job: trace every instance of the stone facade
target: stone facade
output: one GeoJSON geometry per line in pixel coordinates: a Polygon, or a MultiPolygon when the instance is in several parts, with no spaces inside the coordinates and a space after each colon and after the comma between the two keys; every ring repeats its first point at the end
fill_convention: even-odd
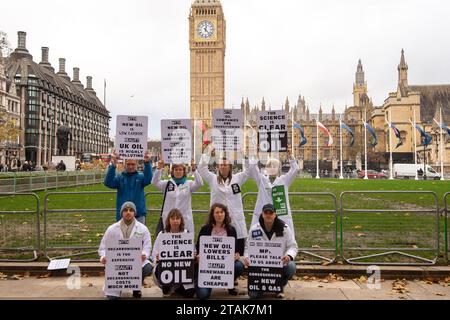
{"type": "MultiPolygon", "coordinates": [[[[317,141],[316,118],[330,130],[334,138],[334,145],[328,148],[324,147],[328,138],[320,134],[319,145],[319,158],[321,162],[321,167],[332,171],[336,166],[336,162],[340,157],[340,129],[339,118],[353,130],[355,138],[353,147],[349,146],[351,137],[343,130],[343,165],[361,169],[364,164],[364,144],[365,134],[363,124],[364,119],[375,129],[379,143],[374,148],[370,144],[370,135],[367,136],[369,169],[388,169],[390,147],[388,121],[392,122],[400,131],[403,145],[396,149],[397,139],[391,132],[394,163],[414,163],[414,134],[417,140],[417,156],[419,164],[424,162],[424,149],[421,145],[420,135],[417,130],[412,128],[411,122],[416,116],[416,123],[425,127],[425,131],[433,136],[433,142],[425,150],[426,162],[436,168],[440,163],[440,131],[433,119],[439,121],[440,117],[439,113],[442,108],[444,124],[450,125],[450,85],[427,86],[408,86],[408,68],[403,50],[398,68],[398,82],[397,91],[390,94],[382,106],[374,106],[371,99],[367,94],[368,88],[363,68],[362,61],[358,62],[353,88],[354,106],[346,107],[343,114],[336,114],[334,105],[331,113],[324,113],[321,105],[318,114],[311,114],[305,101],[305,97],[300,96],[296,105],[291,110],[288,98],[283,107],[297,123],[301,124],[304,129],[308,144],[300,148],[295,147],[294,153],[297,158],[302,160],[305,167],[313,170],[316,165],[317,141]]],[[[251,108],[248,100],[242,100],[241,108],[251,126],[256,127],[256,115],[259,110],[269,110],[263,97],[262,104],[251,108]]],[[[444,161],[446,165],[446,171],[450,172],[450,144],[448,135],[444,135],[445,143],[444,161]]],[[[300,142],[299,131],[294,130],[294,147],[300,142]]],[[[289,131],[289,141],[292,132],[290,126],[289,131]]],[[[249,145],[249,139],[247,139],[247,149],[249,145]]]]}
{"type": "Polygon", "coordinates": [[[107,153],[109,138],[109,113],[97,96],[92,86],[92,77],[88,76],[85,88],[79,78],[79,69],[75,67],[72,81],[65,71],[65,59],[59,59],[59,69],[56,73],[49,61],[49,50],[46,46],[42,48],[42,60],[39,64],[33,61],[33,57],[26,48],[26,32],[18,32],[18,47],[5,61],[8,78],[16,87],[17,94],[20,98],[20,125],[24,130],[21,138],[24,143],[24,160],[35,162],[38,166],[51,161],[51,157],[58,154],[56,133],[59,127],[66,126],[70,129],[71,138],[67,154],[81,159],[83,153],[107,153]]]}
{"type": "MultiPolygon", "coordinates": [[[[8,80],[6,76],[6,71],[2,61],[4,60],[0,55],[0,110],[6,112],[7,118],[15,122],[16,126],[20,129],[22,129],[20,125],[20,118],[21,112],[20,97],[17,95],[15,83],[8,80]]],[[[23,158],[24,156],[22,147],[24,142],[23,139],[23,135],[19,135],[15,141],[0,141],[0,164],[6,165],[10,164],[13,158],[23,158]]]]}
{"type": "Polygon", "coordinates": [[[226,23],[220,0],[196,0],[192,6],[189,18],[190,69],[190,115],[191,119],[204,120],[210,125],[212,116],[212,109],[223,109],[225,106],[225,61],[226,39],[226,23]]]}

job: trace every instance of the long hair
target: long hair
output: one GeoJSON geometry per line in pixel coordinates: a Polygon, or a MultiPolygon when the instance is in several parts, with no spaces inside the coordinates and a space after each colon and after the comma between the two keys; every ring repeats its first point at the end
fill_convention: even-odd
{"type": "Polygon", "coordinates": [[[170,220],[172,217],[176,217],[181,219],[180,225],[179,230],[180,228],[180,232],[184,232],[185,225],[183,216],[180,210],[175,208],[169,212],[169,213],[166,219],[165,226],[165,232],[169,232],[171,231],[170,220]]]}
{"type": "Polygon", "coordinates": [[[224,222],[223,222],[225,229],[229,229],[229,227],[231,224],[231,220],[228,208],[224,205],[222,204],[216,203],[211,206],[209,214],[207,220],[206,224],[212,227],[216,224],[216,222],[214,216],[214,212],[216,208],[219,208],[223,210],[225,214],[224,222]]]}
{"type": "MultiPolygon", "coordinates": [[[[230,182],[232,178],[233,166],[230,162],[229,164],[228,162],[229,170],[230,168],[229,173],[227,177],[222,176],[222,175],[219,168],[218,167],[218,171],[217,178],[218,184],[224,184],[229,178],[230,182]]],[[[220,164],[225,162],[229,160],[226,158],[222,158],[218,165],[220,166],[220,164]]]]}

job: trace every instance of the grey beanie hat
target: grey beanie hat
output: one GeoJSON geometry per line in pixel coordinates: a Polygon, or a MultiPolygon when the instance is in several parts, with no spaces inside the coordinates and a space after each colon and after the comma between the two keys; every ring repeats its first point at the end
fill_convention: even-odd
{"type": "Polygon", "coordinates": [[[134,210],[135,214],[136,217],[137,212],[135,204],[132,202],[125,202],[121,207],[120,213],[122,217],[122,212],[127,208],[132,208],[134,210]]]}

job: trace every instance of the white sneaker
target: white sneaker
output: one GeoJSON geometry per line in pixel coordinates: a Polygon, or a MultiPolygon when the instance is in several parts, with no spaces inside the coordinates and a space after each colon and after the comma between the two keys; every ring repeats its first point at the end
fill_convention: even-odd
{"type": "Polygon", "coordinates": [[[281,299],[285,298],[285,294],[282,292],[276,294],[276,298],[280,298],[281,299]]]}

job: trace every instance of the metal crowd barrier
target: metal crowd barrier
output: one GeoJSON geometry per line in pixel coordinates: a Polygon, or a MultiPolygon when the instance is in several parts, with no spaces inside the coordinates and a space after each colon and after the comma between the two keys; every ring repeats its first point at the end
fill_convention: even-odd
{"type": "MultiPolygon", "coordinates": [[[[204,223],[206,218],[206,216],[209,212],[210,198],[210,192],[194,192],[192,195],[192,210],[195,230],[198,232],[204,223]],[[207,209],[198,208],[203,206],[199,198],[200,197],[206,197],[206,205],[203,207],[207,209]]],[[[156,237],[155,233],[157,224],[161,213],[163,198],[163,192],[149,192],[145,194],[147,205],[147,225],[150,229],[152,237],[156,237]],[[148,201],[149,197],[153,197],[155,201],[148,201]]]]}
{"type": "MultiPolygon", "coordinates": [[[[339,250],[337,238],[339,211],[337,205],[337,200],[334,194],[326,192],[307,193],[299,192],[291,192],[289,195],[290,206],[295,230],[294,230],[299,249],[298,257],[300,258],[299,263],[304,264],[313,264],[334,263],[337,259],[339,255],[339,250]],[[325,210],[303,209],[295,209],[297,202],[301,203],[300,199],[307,199],[308,197],[320,202],[320,198],[328,198],[331,203],[331,207],[325,210]],[[312,261],[306,258],[314,258],[312,261]]],[[[255,202],[251,202],[251,208],[243,211],[250,216],[250,221],[253,216],[255,202]]],[[[257,196],[257,192],[248,192],[243,195],[244,207],[245,209],[245,200],[250,196],[257,196]]]]}
{"type": "Polygon", "coordinates": [[[102,183],[106,172],[99,171],[71,172],[65,171],[67,172],[50,172],[50,174],[46,172],[38,172],[16,173],[12,175],[5,173],[0,173],[0,192],[8,193],[29,192],[52,189],[67,187],[96,184],[98,183],[102,183]]]}
{"type": "Polygon", "coordinates": [[[0,197],[15,198],[19,198],[32,197],[36,202],[34,206],[28,210],[15,211],[17,210],[10,211],[3,209],[0,210],[0,262],[31,262],[37,260],[40,252],[40,204],[39,197],[33,193],[0,193],[0,197]],[[33,258],[27,258],[25,254],[31,252],[33,258]]]}
{"type": "MultiPolygon", "coordinates": [[[[350,264],[361,265],[375,264],[380,265],[432,265],[436,264],[439,254],[439,211],[437,194],[433,192],[419,191],[354,191],[352,192],[343,192],[340,197],[341,217],[341,254],[344,261],[350,264]],[[418,197],[428,195],[433,201],[434,205],[419,209],[382,209],[348,208],[343,201],[351,196],[360,198],[366,195],[389,195],[391,194],[414,195],[418,197]],[[368,255],[359,255],[351,254],[360,252],[376,252],[368,255]],[[408,261],[391,260],[395,256],[399,256],[408,261]],[[419,255],[417,253],[428,254],[428,256],[419,255]],[[417,252],[415,255],[409,252],[417,252]]],[[[374,201],[376,205],[382,201],[388,201],[387,196],[383,199],[374,201]]],[[[368,199],[366,203],[371,203],[368,199]]]]}
{"type": "MultiPolygon", "coordinates": [[[[109,226],[115,222],[116,212],[115,204],[116,192],[50,192],[45,195],[44,204],[44,254],[47,259],[74,257],[78,259],[73,261],[98,261],[98,256],[97,251],[104,233],[109,226]],[[94,196],[99,197],[104,196],[114,203],[114,208],[86,208],[72,209],[50,208],[49,203],[57,203],[57,196],[64,196],[66,202],[71,201],[83,204],[82,199],[76,199],[82,196],[94,196]],[[78,257],[87,256],[84,260],[78,257]],[[50,256],[51,252],[55,256],[50,256]]],[[[99,203],[107,203],[100,198],[99,203]]]]}
{"type": "MultiPolygon", "coordinates": [[[[435,265],[439,256],[439,212],[437,196],[434,192],[416,191],[355,191],[342,193],[340,197],[340,227],[338,223],[339,211],[336,196],[331,193],[290,193],[290,201],[294,222],[300,257],[305,256],[314,260],[299,260],[301,264],[333,263],[340,257],[349,264],[365,265],[369,264],[390,265],[435,265]],[[433,204],[420,209],[375,209],[372,204],[368,208],[358,208],[358,201],[350,207],[344,201],[357,197],[361,198],[364,194],[380,196],[374,204],[389,200],[389,194],[429,196],[433,204]],[[396,256],[421,262],[401,262],[382,259],[396,256]],[[329,200],[330,206],[327,210],[315,210],[314,206],[323,207],[321,197],[329,200]],[[351,255],[355,252],[376,252],[368,255],[351,255]],[[341,233],[339,246],[338,241],[338,230],[339,226],[341,233]],[[411,254],[415,252],[428,255],[411,254]],[[380,247],[377,243],[385,244],[380,247]],[[354,225],[349,228],[349,223],[354,225]]],[[[48,259],[68,257],[80,258],[87,255],[87,259],[74,261],[98,261],[97,252],[100,241],[107,227],[115,222],[115,207],[116,191],[109,192],[51,192],[46,194],[44,200],[44,238],[43,254],[48,259]],[[98,208],[85,208],[83,198],[93,196],[99,204],[98,208]],[[107,205],[108,201],[112,203],[111,208],[101,208],[107,205]],[[64,197],[64,201],[58,202],[58,196],[64,197]],[[64,209],[79,207],[79,209],[64,209]]],[[[33,259],[13,259],[9,257],[0,261],[35,261],[40,251],[40,199],[35,193],[0,193],[0,197],[32,197],[36,202],[35,210],[14,211],[0,210],[0,251],[12,254],[21,254],[29,251],[33,253],[33,259]]],[[[209,211],[209,192],[193,193],[192,203],[196,231],[203,225],[205,216],[209,211]]],[[[150,196],[157,197],[148,203],[147,225],[151,228],[152,237],[160,214],[163,194],[159,192],[150,192],[145,195],[147,201],[150,196]]],[[[249,228],[255,202],[248,201],[249,196],[256,196],[255,191],[243,194],[244,210],[249,228]]],[[[449,257],[448,211],[449,193],[444,195],[445,213],[445,246],[447,261],[449,257]]],[[[363,203],[371,203],[370,199],[363,203]]]]}
{"type": "Polygon", "coordinates": [[[450,230],[448,225],[449,213],[450,208],[449,207],[450,192],[449,192],[444,195],[443,204],[444,202],[445,214],[445,218],[444,222],[445,226],[444,228],[445,248],[445,253],[447,262],[450,262],[449,256],[450,244],[450,239],[449,241],[450,236],[449,234],[450,230]]]}

